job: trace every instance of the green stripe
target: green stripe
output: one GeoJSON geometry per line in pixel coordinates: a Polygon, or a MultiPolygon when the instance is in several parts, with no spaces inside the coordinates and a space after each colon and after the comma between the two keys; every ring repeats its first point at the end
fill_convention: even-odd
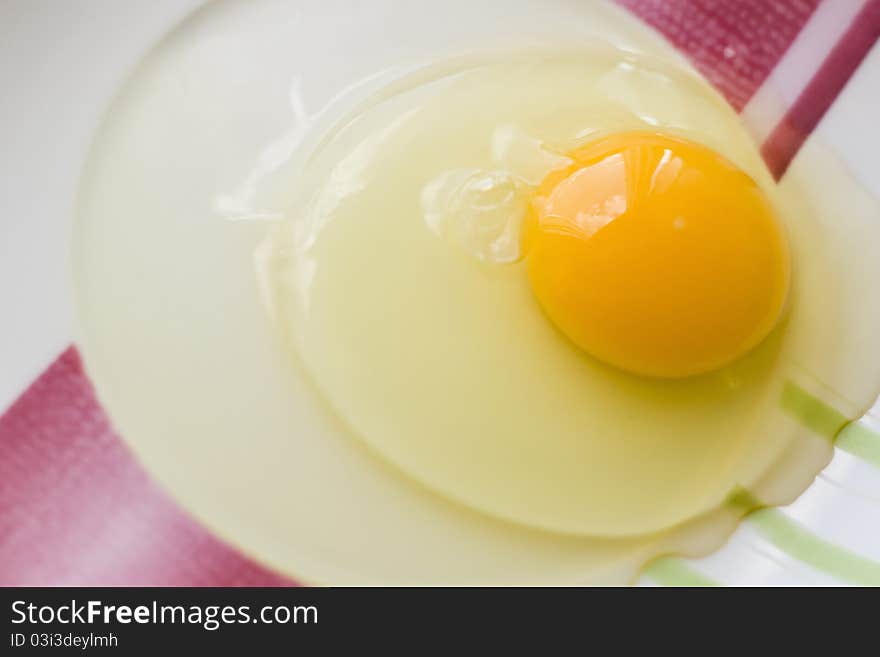
{"type": "Polygon", "coordinates": [[[767,508],[751,514],[747,521],[775,546],[794,558],[815,568],[849,583],[867,586],[880,586],[880,564],[860,556],[846,549],[828,542],[814,535],[807,529],[778,510],[767,508]]]}
{"type": "Polygon", "coordinates": [[[835,445],[875,466],[880,468],[880,434],[861,424],[853,423],[841,413],[825,402],[809,393],[795,383],[788,381],[784,387],[781,398],[781,404],[784,410],[812,431],[835,442],[835,445]]]}
{"type": "MultiPolygon", "coordinates": [[[[843,581],[859,585],[880,586],[880,564],[818,537],[777,509],[765,508],[763,503],[743,487],[736,487],[726,499],[725,506],[747,516],[747,521],[769,541],[789,556],[843,581]]],[[[787,381],[780,399],[782,408],[799,422],[813,432],[834,442],[838,447],[880,468],[880,434],[860,424],[853,423],[839,411],[793,382],[787,381]]],[[[696,587],[719,586],[719,583],[691,569],[685,560],[675,557],[663,557],[653,561],[644,568],[643,573],[659,584],[665,586],[696,587]]]]}
{"type": "Polygon", "coordinates": [[[793,382],[789,381],[785,384],[781,398],[782,408],[805,426],[817,434],[833,441],[838,434],[848,423],[849,419],[828,404],[811,394],[793,382]]]}
{"type": "Polygon", "coordinates": [[[643,573],[661,586],[680,587],[710,587],[719,586],[719,583],[693,570],[681,559],[674,557],[662,557],[651,562],[644,568],[643,573]]]}
{"type": "Polygon", "coordinates": [[[876,467],[880,468],[880,434],[861,424],[853,423],[846,427],[840,434],[836,442],[836,446],[860,458],[876,467]]]}

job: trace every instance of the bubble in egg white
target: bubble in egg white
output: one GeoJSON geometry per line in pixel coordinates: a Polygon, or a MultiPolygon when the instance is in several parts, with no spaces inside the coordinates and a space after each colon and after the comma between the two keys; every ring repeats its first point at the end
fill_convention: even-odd
{"type": "Polygon", "coordinates": [[[531,136],[517,126],[506,124],[495,129],[489,145],[492,161],[499,169],[456,169],[444,172],[425,185],[421,198],[425,221],[434,232],[479,261],[503,264],[519,261],[522,257],[521,241],[522,225],[530,198],[530,189],[538,185],[551,171],[570,165],[571,159],[548,148],[542,141],[531,136]]]}
{"type": "Polygon", "coordinates": [[[504,171],[451,170],[430,182],[423,190],[422,201],[426,223],[439,235],[478,260],[499,263],[516,262],[521,256],[519,241],[522,221],[526,208],[525,195],[518,180],[504,171]]]}
{"type": "Polygon", "coordinates": [[[536,186],[553,170],[563,168],[572,164],[571,159],[550,149],[544,142],[530,135],[516,125],[507,124],[498,127],[493,133],[491,148],[493,159],[528,185],[536,186]]]}

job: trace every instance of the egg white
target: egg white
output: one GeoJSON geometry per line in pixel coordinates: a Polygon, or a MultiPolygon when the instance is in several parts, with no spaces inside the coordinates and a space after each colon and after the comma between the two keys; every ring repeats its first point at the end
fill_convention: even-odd
{"type": "MultiPolygon", "coordinates": [[[[449,55],[504,44],[610,41],[686,65],[657,35],[609,4],[510,0],[504,3],[474,3],[470,0],[353,3],[346,0],[230,0],[210,4],[155,48],[124,85],[96,136],[80,191],[73,255],[81,353],[98,393],[122,437],[164,489],[209,528],[250,555],[302,581],[317,583],[400,584],[626,582],[649,557],[672,551],[703,553],[719,545],[735,524],[735,514],[715,515],[655,536],[612,540],[554,534],[500,521],[429,493],[361,448],[366,443],[328,411],[327,394],[316,394],[265,312],[253,268],[253,253],[264,240],[266,225],[253,219],[304,218],[298,198],[327,182],[302,165],[336,119],[357,106],[365,92],[393,82],[415,62],[448,61],[449,55]]],[[[788,337],[796,381],[852,418],[877,396],[877,363],[878,303],[864,291],[864,282],[879,279],[877,206],[814,139],[807,142],[778,189],[800,227],[790,235],[799,257],[788,337]]],[[[804,488],[829,457],[828,442],[790,421],[780,431],[791,438],[769,471],[759,462],[753,472],[765,472],[752,489],[766,503],[785,503],[804,488]]],[[[723,144],[710,124],[700,140],[734,158],[737,144],[723,144]]],[[[626,98],[626,69],[607,79],[605,92],[626,98]]],[[[319,148],[313,172],[330,171],[335,155],[319,148]]],[[[650,77],[639,82],[661,92],[664,84],[650,77]]],[[[465,267],[475,267],[472,256],[461,253],[465,267]]],[[[650,103],[638,111],[651,117],[650,103]]]]}
{"type": "Polygon", "coordinates": [[[311,163],[305,203],[289,208],[290,221],[273,230],[275,255],[269,266],[275,311],[294,351],[332,407],[356,434],[402,470],[433,489],[489,514],[541,529],[592,536],[626,536],[651,533],[687,521],[720,505],[733,489],[754,484],[796,435],[778,402],[792,365],[786,351],[788,322],[746,359],[710,375],[677,382],[650,380],[621,373],[582,354],[555,331],[534,302],[516,246],[528,187],[565,161],[564,152],[597,135],[624,129],[660,129],[712,145],[770,188],[756,153],[737,116],[700,80],[658,63],[606,47],[579,51],[519,53],[502,62],[470,63],[377,103],[335,132],[311,163]]]}

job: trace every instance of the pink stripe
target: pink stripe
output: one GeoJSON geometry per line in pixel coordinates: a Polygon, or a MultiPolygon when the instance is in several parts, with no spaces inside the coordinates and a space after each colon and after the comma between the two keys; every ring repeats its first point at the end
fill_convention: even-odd
{"type": "Polygon", "coordinates": [[[166,497],[151,481],[112,430],[85,375],[76,349],[70,346],[0,418],[0,585],[65,585],[272,586],[292,583],[250,561],[209,534],[166,497]]]}
{"type": "Polygon", "coordinates": [[[880,36],[880,0],[871,0],[862,9],[806,87],[764,143],[760,151],[776,180],[780,179],[797,153],[880,36]]]}
{"type": "Polygon", "coordinates": [[[722,93],[736,110],[740,111],[765,80],[794,40],[817,6],[820,0],[616,0],[622,5],[664,35],[668,41],[687,56],[698,70],[722,93]]]}

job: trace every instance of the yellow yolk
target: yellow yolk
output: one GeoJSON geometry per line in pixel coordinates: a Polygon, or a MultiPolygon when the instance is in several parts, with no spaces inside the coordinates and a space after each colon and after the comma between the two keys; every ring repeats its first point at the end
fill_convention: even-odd
{"type": "Polygon", "coordinates": [[[635,373],[659,377],[683,377],[714,370],[742,356],[767,336],[779,319],[787,294],[790,267],[787,245],[769,201],[751,178],[708,148],[686,140],[649,133],[622,133],[593,142],[569,154],[574,164],[550,173],[535,192],[524,238],[530,281],[537,299],[553,323],[581,349],[608,363],[635,373]]]}

